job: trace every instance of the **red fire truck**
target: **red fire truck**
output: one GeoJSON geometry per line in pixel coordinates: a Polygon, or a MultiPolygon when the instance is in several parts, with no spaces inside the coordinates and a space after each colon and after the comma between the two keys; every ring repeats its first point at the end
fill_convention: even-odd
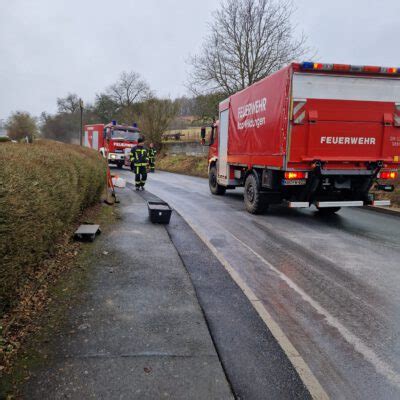
{"type": "Polygon", "coordinates": [[[137,143],[139,137],[143,136],[135,123],[133,126],[123,125],[119,125],[115,120],[110,123],[108,124],[101,124],[85,125],[84,130],[84,146],[97,150],[105,157],[107,158],[109,163],[112,164],[117,165],[118,168],[122,168],[127,158],[127,154],[137,143]]]}
{"type": "MultiPolygon", "coordinates": [[[[209,147],[209,184],[212,194],[221,195],[227,190],[243,186],[245,206],[250,213],[261,213],[271,204],[283,203],[290,207],[309,207],[314,204],[322,213],[335,213],[343,206],[390,205],[389,200],[375,200],[370,188],[385,191],[394,191],[393,181],[398,177],[400,150],[400,68],[391,68],[305,62],[291,64],[221,102],[219,108],[219,120],[213,127],[209,147]]],[[[204,144],[205,127],[200,133],[204,144]]]]}

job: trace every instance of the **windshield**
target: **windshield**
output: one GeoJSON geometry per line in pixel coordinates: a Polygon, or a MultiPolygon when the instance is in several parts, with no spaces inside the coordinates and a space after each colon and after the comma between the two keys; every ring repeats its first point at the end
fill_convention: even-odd
{"type": "Polygon", "coordinates": [[[112,131],[112,139],[121,139],[131,141],[137,141],[140,136],[140,133],[138,132],[134,132],[126,130],[125,130],[116,129],[112,131]]]}

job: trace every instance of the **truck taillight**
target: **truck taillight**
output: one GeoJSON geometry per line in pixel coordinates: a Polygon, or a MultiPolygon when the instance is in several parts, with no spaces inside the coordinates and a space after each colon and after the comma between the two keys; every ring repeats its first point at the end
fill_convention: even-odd
{"type": "Polygon", "coordinates": [[[291,171],[286,171],[284,174],[284,178],[287,180],[291,180],[306,179],[308,175],[307,172],[291,171]]]}
{"type": "Polygon", "coordinates": [[[398,172],[396,171],[383,171],[379,173],[378,178],[385,180],[392,180],[397,178],[398,176],[398,172]]]}

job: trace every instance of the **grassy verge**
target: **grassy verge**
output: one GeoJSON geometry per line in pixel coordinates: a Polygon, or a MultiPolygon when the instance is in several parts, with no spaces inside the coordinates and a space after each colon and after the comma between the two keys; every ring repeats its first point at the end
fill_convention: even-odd
{"type": "MultiPolygon", "coordinates": [[[[52,354],[50,343],[55,333],[63,332],[65,317],[69,310],[80,302],[89,281],[94,256],[92,243],[77,243],[72,241],[70,234],[67,241],[61,240],[56,254],[44,263],[44,269],[49,270],[49,266],[52,272],[34,294],[37,300],[21,299],[25,306],[20,308],[15,320],[7,337],[7,346],[3,347],[3,361],[8,361],[0,373],[0,399],[11,399],[18,398],[19,387],[29,378],[30,373],[41,366],[45,366],[52,354]]],[[[113,207],[99,204],[90,208],[81,216],[81,220],[100,224],[104,235],[109,230],[118,217],[113,207]]],[[[3,324],[10,322],[3,320],[3,324]]],[[[75,229],[71,228],[70,233],[75,229]]]]}
{"type": "Polygon", "coordinates": [[[163,155],[158,158],[156,165],[156,169],[171,172],[207,178],[208,174],[207,170],[208,164],[207,157],[200,157],[181,155],[163,155]]]}
{"type": "Polygon", "coordinates": [[[380,199],[387,199],[391,200],[392,206],[392,208],[400,209],[400,178],[398,178],[394,183],[395,188],[394,192],[390,193],[386,192],[377,192],[377,198],[380,199]]]}

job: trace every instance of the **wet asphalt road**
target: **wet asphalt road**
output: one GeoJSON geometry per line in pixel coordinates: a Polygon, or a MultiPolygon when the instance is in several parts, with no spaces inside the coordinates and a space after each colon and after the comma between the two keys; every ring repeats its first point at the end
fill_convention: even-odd
{"type": "MultiPolygon", "coordinates": [[[[231,277],[227,270],[210,249],[180,215],[174,212],[169,223],[166,227],[171,240],[183,262],[194,288],[216,350],[235,399],[258,400],[272,399],[277,400],[306,400],[311,399],[310,394],[294,367],[274,336],[255,309],[247,296],[231,277]]],[[[160,201],[160,198],[147,191],[138,194],[147,201],[160,201]]]]}
{"type": "MultiPolygon", "coordinates": [[[[361,209],[345,209],[335,216],[322,218],[313,210],[291,210],[280,207],[273,208],[264,216],[254,216],[245,212],[241,190],[231,191],[221,197],[211,196],[205,179],[159,172],[149,177],[148,190],[171,204],[201,235],[205,236],[222,257],[254,292],[303,358],[319,382],[332,399],[400,399],[400,341],[399,337],[400,319],[400,218],[361,209]]],[[[132,175],[125,173],[131,180],[132,175]]]]}

